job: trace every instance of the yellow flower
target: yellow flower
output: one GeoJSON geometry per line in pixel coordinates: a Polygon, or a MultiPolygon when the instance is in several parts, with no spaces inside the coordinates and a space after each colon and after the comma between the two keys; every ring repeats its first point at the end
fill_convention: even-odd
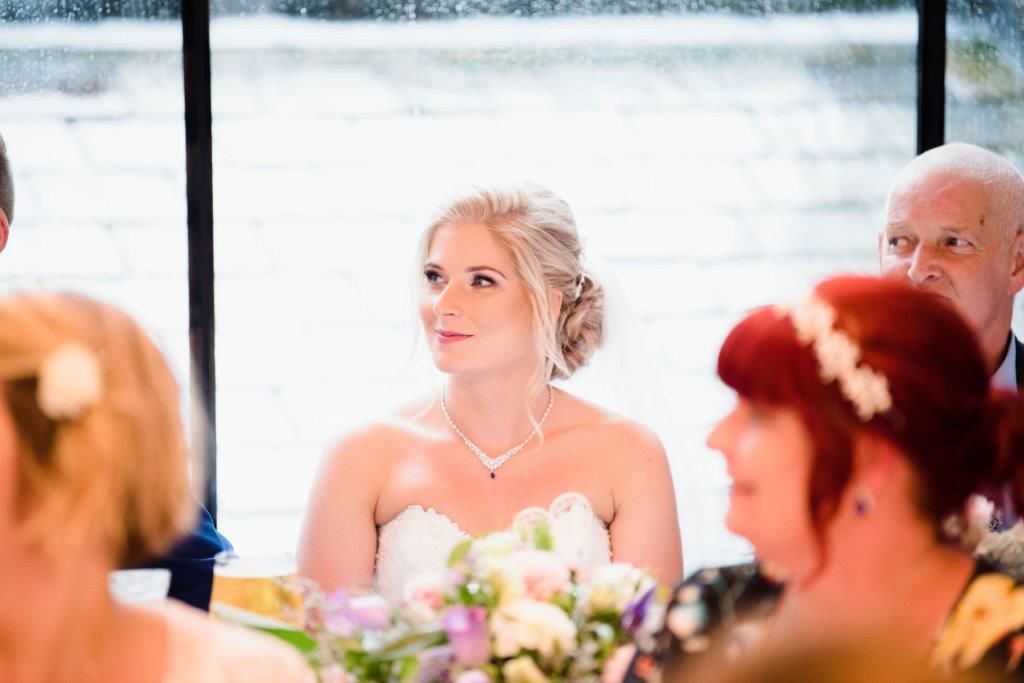
{"type": "Polygon", "coordinates": [[[983,575],[972,582],[947,622],[932,652],[931,659],[932,666],[947,672],[965,671],[978,663],[993,645],[1010,633],[1024,626],[1024,588],[1016,587],[1015,581],[1009,576],[992,573],[983,575]]]}
{"type": "Polygon", "coordinates": [[[549,683],[549,679],[529,656],[524,655],[506,662],[502,667],[502,673],[507,683],[549,683]]]}

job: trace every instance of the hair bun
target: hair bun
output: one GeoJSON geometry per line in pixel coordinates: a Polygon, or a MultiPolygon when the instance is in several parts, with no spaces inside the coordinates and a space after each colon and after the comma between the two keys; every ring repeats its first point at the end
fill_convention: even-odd
{"type": "Polygon", "coordinates": [[[577,286],[578,294],[574,301],[569,302],[565,315],[565,319],[559,329],[558,340],[568,374],[563,373],[556,368],[554,374],[555,378],[566,379],[586,364],[602,343],[604,328],[604,288],[595,280],[584,272],[577,286]]]}

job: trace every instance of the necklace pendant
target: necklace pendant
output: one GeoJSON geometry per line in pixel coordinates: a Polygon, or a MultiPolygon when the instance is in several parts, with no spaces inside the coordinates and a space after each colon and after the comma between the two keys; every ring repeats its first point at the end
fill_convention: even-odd
{"type": "Polygon", "coordinates": [[[522,442],[495,458],[490,457],[467,437],[455,424],[447,410],[446,399],[446,387],[441,389],[440,404],[441,411],[452,430],[462,439],[467,448],[477,456],[480,461],[490,472],[491,479],[496,479],[496,469],[500,467],[512,457],[521,451],[534,437],[546,421],[552,410],[554,399],[554,390],[549,386],[549,399],[547,408],[536,426],[535,430],[522,442]]]}

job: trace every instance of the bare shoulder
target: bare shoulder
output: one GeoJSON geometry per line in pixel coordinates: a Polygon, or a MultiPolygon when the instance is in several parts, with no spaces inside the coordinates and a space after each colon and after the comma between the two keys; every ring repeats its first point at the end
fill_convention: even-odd
{"type": "Polygon", "coordinates": [[[418,415],[408,410],[403,409],[391,415],[365,423],[339,437],[329,448],[320,469],[327,475],[350,476],[354,473],[367,478],[375,472],[385,472],[393,465],[396,459],[421,449],[433,438],[431,430],[424,426],[418,415]]]}
{"type": "Polygon", "coordinates": [[[568,430],[581,433],[586,440],[601,445],[601,450],[613,455],[617,454],[625,460],[635,462],[637,456],[661,460],[665,459],[665,450],[659,438],[650,428],[643,424],[566,392],[560,392],[560,397],[565,409],[565,423],[568,430]]]}
{"type": "Polygon", "coordinates": [[[174,675],[167,676],[165,680],[195,680],[216,673],[219,680],[236,680],[239,671],[245,673],[245,680],[297,682],[314,680],[302,657],[282,642],[265,634],[209,619],[206,614],[169,601],[150,608],[151,613],[165,620],[170,650],[168,660],[174,675]]]}
{"type": "Polygon", "coordinates": [[[413,437],[412,425],[403,424],[402,420],[387,418],[362,424],[337,438],[329,451],[336,457],[358,458],[367,454],[373,454],[378,455],[383,451],[389,450],[413,437]]]}
{"type": "Polygon", "coordinates": [[[350,458],[357,458],[366,453],[371,453],[378,457],[392,449],[407,447],[413,442],[427,438],[428,434],[423,425],[425,417],[429,412],[433,404],[428,400],[420,400],[400,407],[388,414],[361,424],[338,437],[330,450],[331,453],[350,458]]]}

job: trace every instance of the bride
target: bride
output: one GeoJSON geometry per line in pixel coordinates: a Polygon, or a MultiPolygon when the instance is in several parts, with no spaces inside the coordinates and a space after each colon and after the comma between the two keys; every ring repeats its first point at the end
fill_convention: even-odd
{"type": "Polygon", "coordinates": [[[610,561],[624,561],[649,570],[664,584],[680,575],[682,557],[673,486],[664,449],[656,436],[644,427],[552,386],[551,380],[569,378],[601,346],[604,289],[582,269],[582,249],[570,208],[561,198],[537,184],[474,190],[446,204],[424,233],[420,251],[423,271],[418,310],[433,361],[448,380],[440,394],[344,438],[321,464],[305,515],[298,553],[299,571],[329,589],[344,587],[372,588],[393,599],[401,599],[406,582],[420,572],[442,569],[452,548],[465,538],[511,527],[518,517],[541,514],[549,520],[557,549],[582,568],[610,561]]]}

